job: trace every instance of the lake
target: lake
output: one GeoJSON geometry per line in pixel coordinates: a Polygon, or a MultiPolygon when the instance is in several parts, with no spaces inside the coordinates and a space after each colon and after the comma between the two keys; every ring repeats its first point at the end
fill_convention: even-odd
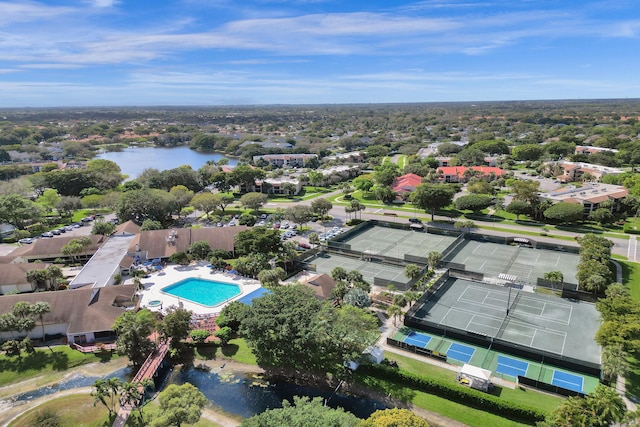
{"type": "Polygon", "coordinates": [[[224,158],[228,158],[228,165],[236,165],[239,160],[226,157],[221,153],[209,152],[202,152],[193,150],[186,146],[181,146],[172,148],[160,147],[129,147],[120,152],[108,152],[100,154],[95,158],[109,160],[115,162],[121,169],[123,174],[129,175],[127,179],[133,179],[137,177],[147,168],[154,168],[160,170],[172,169],[184,165],[189,165],[195,170],[201,167],[209,160],[219,161],[224,158]]]}

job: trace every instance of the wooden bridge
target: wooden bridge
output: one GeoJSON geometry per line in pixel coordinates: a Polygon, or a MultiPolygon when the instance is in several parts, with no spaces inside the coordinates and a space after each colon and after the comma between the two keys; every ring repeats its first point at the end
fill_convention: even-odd
{"type": "MultiPolygon", "coordinates": [[[[131,383],[140,383],[147,379],[153,378],[164,359],[169,349],[170,343],[170,339],[160,343],[154,352],[150,354],[134,377],[131,383]]],[[[121,404],[120,409],[114,422],[112,427],[124,427],[134,407],[130,405],[121,404]]]]}

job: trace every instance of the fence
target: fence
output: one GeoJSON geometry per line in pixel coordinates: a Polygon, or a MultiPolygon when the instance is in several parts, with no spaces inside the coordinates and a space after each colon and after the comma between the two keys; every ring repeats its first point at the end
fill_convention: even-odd
{"type": "Polygon", "coordinates": [[[526,377],[518,376],[518,384],[522,384],[528,386],[538,389],[561,395],[569,397],[574,396],[579,396],[583,397],[586,396],[582,393],[564,388],[526,377]]]}
{"type": "Polygon", "coordinates": [[[408,312],[405,315],[405,320],[407,316],[414,316],[430,299],[434,295],[442,288],[449,278],[449,271],[446,271],[441,277],[436,280],[410,308],[408,312]]]}
{"type": "Polygon", "coordinates": [[[465,233],[460,233],[456,238],[442,253],[442,260],[446,260],[448,257],[453,258],[461,250],[464,245],[466,241],[465,233]]]}
{"type": "Polygon", "coordinates": [[[434,358],[438,360],[446,362],[447,360],[447,355],[445,354],[430,350],[425,348],[417,347],[413,345],[387,337],[387,344],[396,347],[406,350],[414,352],[414,353],[434,358]]]}
{"type": "Polygon", "coordinates": [[[548,364],[598,377],[601,377],[601,369],[599,364],[560,355],[531,347],[522,346],[508,341],[478,333],[431,322],[421,318],[414,317],[415,311],[410,310],[405,316],[404,322],[405,326],[424,331],[434,334],[486,348],[490,348],[495,351],[502,352],[527,359],[548,364]]]}
{"type": "MultiPolygon", "coordinates": [[[[484,274],[479,272],[467,271],[463,268],[461,269],[457,269],[453,267],[449,267],[449,276],[451,277],[482,282],[486,276],[484,274]]],[[[449,264],[454,264],[453,262],[449,264]]]]}

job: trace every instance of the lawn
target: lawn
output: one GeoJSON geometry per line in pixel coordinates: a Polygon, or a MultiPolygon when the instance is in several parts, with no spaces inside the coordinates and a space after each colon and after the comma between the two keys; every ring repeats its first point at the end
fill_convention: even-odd
{"type": "Polygon", "coordinates": [[[0,386],[10,384],[38,376],[48,377],[74,367],[89,363],[109,361],[119,356],[107,352],[100,354],[84,354],[67,346],[54,346],[51,351],[47,348],[38,348],[33,354],[23,353],[19,356],[8,357],[4,354],[0,354],[0,386]]]}
{"type": "MultiPolygon", "coordinates": [[[[505,387],[496,387],[497,393],[502,399],[512,402],[529,406],[544,412],[550,412],[558,406],[563,400],[562,398],[547,394],[539,393],[535,391],[520,388],[512,389],[505,387]]],[[[455,372],[445,369],[440,368],[436,366],[394,353],[384,353],[389,360],[395,360],[401,369],[414,374],[457,384],[455,377],[455,372]]]]}
{"type": "Polygon", "coordinates": [[[202,346],[196,349],[196,358],[205,360],[229,359],[243,364],[258,365],[254,355],[243,338],[236,338],[231,340],[227,345],[222,347],[215,345],[202,346]]]}
{"type": "Polygon", "coordinates": [[[640,264],[630,261],[626,260],[616,259],[622,266],[623,272],[623,284],[627,285],[629,290],[630,294],[634,300],[640,302],[640,264]]]}
{"type": "Polygon", "coordinates": [[[630,396],[640,397],[640,360],[637,359],[631,356],[629,356],[627,360],[629,364],[629,370],[626,377],[626,387],[627,395],[630,396]]]}
{"type": "MultiPolygon", "coordinates": [[[[28,427],[36,425],[35,418],[38,413],[45,409],[49,409],[56,413],[60,416],[60,426],[66,426],[89,427],[104,427],[111,426],[114,421],[109,419],[107,409],[99,403],[94,406],[94,398],[87,394],[75,394],[52,399],[35,408],[26,412],[9,424],[10,427],[28,427]]],[[[138,418],[138,413],[134,412],[127,422],[126,426],[139,426],[146,425],[153,415],[158,413],[158,406],[155,400],[144,407],[143,414],[146,422],[142,423],[138,418]]],[[[189,424],[197,427],[215,427],[219,425],[209,421],[202,416],[200,420],[197,424],[189,424]]]]}
{"type": "Polygon", "coordinates": [[[406,402],[410,402],[423,409],[431,411],[473,427],[484,427],[488,426],[497,427],[506,427],[523,426],[527,425],[497,415],[471,408],[438,396],[414,390],[399,384],[372,377],[360,377],[359,380],[366,386],[380,391],[387,395],[389,395],[406,402]]]}

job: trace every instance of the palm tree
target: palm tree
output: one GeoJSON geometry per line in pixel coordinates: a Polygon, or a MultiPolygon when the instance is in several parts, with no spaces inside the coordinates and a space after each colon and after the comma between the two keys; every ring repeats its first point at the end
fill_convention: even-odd
{"type": "Polygon", "coordinates": [[[28,302],[21,301],[14,304],[12,308],[12,313],[16,319],[15,328],[20,332],[27,332],[32,330],[35,326],[35,322],[32,317],[32,306],[28,302]]]}
{"type": "Polygon", "coordinates": [[[407,264],[405,268],[404,275],[412,281],[418,279],[420,276],[421,271],[419,266],[415,264],[407,264]]]}
{"type": "Polygon", "coordinates": [[[387,313],[389,316],[394,318],[393,324],[396,326],[396,322],[399,316],[403,315],[401,307],[397,305],[392,305],[387,308],[387,313]]]}
{"type": "Polygon", "coordinates": [[[99,379],[94,382],[93,386],[95,389],[91,394],[94,398],[94,404],[100,402],[109,410],[109,417],[116,414],[116,404],[118,396],[123,387],[123,382],[117,378],[110,378],[108,379],[99,379]]]}
{"type": "Polygon", "coordinates": [[[604,347],[602,355],[602,369],[605,377],[613,381],[618,377],[623,377],[628,371],[627,354],[621,344],[613,344],[604,347]]]}
{"type": "Polygon", "coordinates": [[[442,261],[442,253],[441,253],[437,251],[432,251],[428,253],[427,259],[429,266],[432,270],[435,270],[440,262],[442,261]]]}
{"type": "Polygon", "coordinates": [[[43,344],[46,340],[45,329],[44,325],[43,318],[45,314],[51,312],[51,308],[49,303],[40,301],[35,303],[31,306],[31,314],[38,316],[41,324],[42,330],[42,336],[43,344]]]}
{"type": "Polygon", "coordinates": [[[45,270],[47,278],[47,283],[49,284],[48,289],[51,290],[57,290],[57,285],[58,279],[62,279],[64,276],[62,270],[58,267],[54,265],[49,265],[45,270]]]}

